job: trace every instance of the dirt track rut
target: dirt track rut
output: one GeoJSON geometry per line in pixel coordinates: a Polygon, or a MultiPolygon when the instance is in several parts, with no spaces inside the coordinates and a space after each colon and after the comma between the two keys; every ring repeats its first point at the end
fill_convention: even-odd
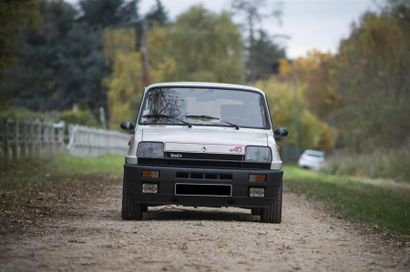
{"type": "Polygon", "coordinates": [[[127,222],[120,219],[121,185],[115,185],[103,195],[82,216],[60,220],[56,220],[40,230],[34,230],[30,235],[9,237],[0,242],[0,271],[173,271],[363,271],[410,271],[410,254],[409,250],[384,241],[378,235],[365,233],[362,227],[333,215],[318,204],[308,201],[302,196],[286,193],[284,197],[283,224],[263,224],[258,222],[258,217],[250,215],[248,210],[241,209],[183,208],[171,206],[151,208],[144,221],[138,222],[127,222]]]}

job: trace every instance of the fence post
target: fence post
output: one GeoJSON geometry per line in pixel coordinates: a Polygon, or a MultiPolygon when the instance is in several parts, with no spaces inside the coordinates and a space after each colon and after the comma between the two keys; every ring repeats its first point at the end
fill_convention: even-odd
{"type": "Polygon", "coordinates": [[[65,150],[64,151],[65,144],[64,140],[65,124],[60,128],[59,129],[59,143],[61,151],[64,152],[65,150]]]}
{"type": "Polygon", "coordinates": [[[4,142],[4,155],[7,161],[8,160],[10,159],[9,154],[9,146],[8,139],[9,141],[8,134],[8,121],[10,121],[6,118],[4,121],[4,134],[3,138],[4,142]]]}
{"type": "Polygon", "coordinates": [[[12,154],[13,154],[12,158],[13,160],[17,160],[18,158],[18,146],[19,142],[18,137],[18,125],[19,123],[17,119],[15,122],[14,120],[14,126],[12,134],[13,141],[12,150],[13,150],[12,154]]]}
{"type": "Polygon", "coordinates": [[[49,123],[50,129],[49,127],[50,132],[51,148],[52,155],[54,155],[58,152],[56,152],[55,141],[56,143],[55,138],[55,132],[54,125],[52,121],[50,121],[49,123]]]}
{"type": "Polygon", "coordinates": [[[20,136],[21,134],[21,158],[25,159],[26,157],[27,159],[27,152],[26,145],[27,141],[26,136],[27,135],[26,130],[26,121],[22,121],[21,123],[20,132],[21,130],[20,136]]]}
{"type": "Polygon", "coordinates": [[[47,136],[47,140],[46,140],[48,144],[47,154],[50,155],[54,154],[53,153],[52,135],[51,132],[52,134],[51,128],[50,121],[47,121],[46,126],[47,130],[46,128],[47,136]]]}
{"type": "Polygon", "coordinates": [[[44,145],[44,123],[43,121],[39,121],[39,157],[43,157],[44,153],[44,149],[43,151],[44,145]]]}
{"type": "Polygon", "coordinates": [[[52,143],[52,153],[54,156],[57,152],[56,145],[56,135],[54,126],[53,122],[50,122],[51,139],[52,143]]]}
{"type": "Polygon", "coordinates": [[[34,139],[35,141],[34,134],[34,122],[30,122],[30,128],[29,137],[30,149],[29,154],[30,152],[30,158],[34,158],[35,146],[34,139]]]}
{"type": "Polygon", "coordinates": [[[56,143],[56,148],[58,153],[63,153],[64,151],[64,139],[65,123],[62,121],[58,122],[60,123],[53,124],[54,137],[55,145],[56,143]]]}
{"type": "Polygon", "coordinates": [[[35,132],[36,142],[35,149],[36,147],[35,157],[40,157],[41,143],[41,123],[37,118],[35,123],[36,127],[35,132]]]}
{"type": "Polygon", "coordinates": [[[24,133],[25,139],[24,137],[25,142],[25,146],[26,158],[29,158],[30,157],[29,152],[29,126],[30,122],[26,121],[25,120],[24,129],[24,133]]]}

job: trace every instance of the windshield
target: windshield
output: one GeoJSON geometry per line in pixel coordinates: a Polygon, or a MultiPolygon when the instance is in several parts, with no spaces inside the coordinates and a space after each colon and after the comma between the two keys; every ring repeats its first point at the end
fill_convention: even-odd
{"type": "Polygon", "coordinates": [[[149,90],[145,96],[139,121],[140,124],[185,125],[226,126],[233,127],[263,128],[265,129],[270,128],[264,98],[260,93],[249,91],[226,89],[202,88],[188,88],[158,88],[149,90]]]}
{"type": "Polygon", "coordinates": [[[324,153],[320,151],[308,150],[307,149],[304,153],[308,156],[320,158],[323,158],[324,157],[324,153]]]}

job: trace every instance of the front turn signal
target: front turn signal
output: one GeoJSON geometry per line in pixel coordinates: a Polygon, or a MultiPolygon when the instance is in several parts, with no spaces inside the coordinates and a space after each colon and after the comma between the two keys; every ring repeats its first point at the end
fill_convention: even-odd
{"type": "Polygon", "coordinates": [[[147,178],[158,178],[159,176],[159,171],[147,170],[142,170],[141,175],[142,177],[147,178]]]}
{"type": "Polygon", "coordinates": [[[267,180],[267,176],[265,175],[249,175],[249,182],[266,182],[267,180]]]}

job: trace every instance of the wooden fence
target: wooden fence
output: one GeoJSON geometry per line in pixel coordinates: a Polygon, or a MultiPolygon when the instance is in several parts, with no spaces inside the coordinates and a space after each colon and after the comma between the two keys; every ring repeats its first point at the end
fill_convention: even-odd
{"type": "Polygon", "coordinates": [[[58,153],[63,153],[66,149],[64,143],[64,126],[60,124],[55,124],[49,121],[39,121],[41,120],[29,121],[4,119],[0,121],[0,157],[6,159],[36,158],[49,156],[58,153]]]}
{"type": "Polygon", "coordinates": [[[69,154],[76,156],[89,156],[112,155],[114,154],[119,155],[125,155],[128,150],[128,140],[131,138],[127,134],[116,131],[107,130],[87,127],[83,126],[76,125],[70,125],[69,130],[70,139],[68,145],[69,154]]]}
{"type": "Polygon", "coordinates": [[[4,119],[0,121],[0,159],[10,160],[28,158],[37,158],[50,157],[57,154],[68,154],[76,156],[94,156],[110,154],[117,154],[121,155],[125,154],[128,148],[127,144],[130,136],[120,132],[73,125],[66,132],[64,122],[56,123],[37,120],[29,121],[4,119]]]}

